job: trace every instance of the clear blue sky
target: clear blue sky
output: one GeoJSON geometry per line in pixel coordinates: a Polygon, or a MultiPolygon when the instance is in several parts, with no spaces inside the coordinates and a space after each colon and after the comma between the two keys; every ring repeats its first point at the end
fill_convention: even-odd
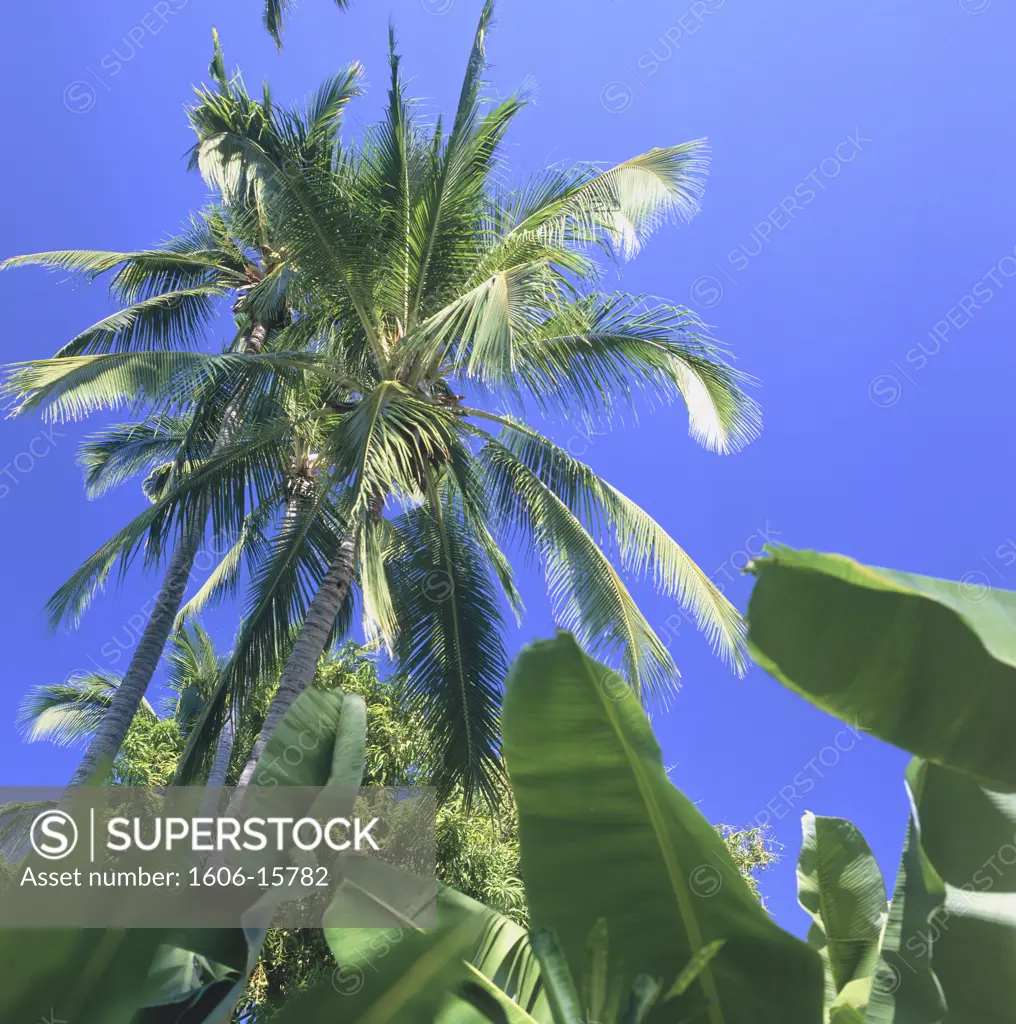
{"type": "MultiPolygon", "coordinates": [[[[745,452],[724,459],[701,451],[686,437],[686,414],[677,407],[643,417],[640,426],[587,438],[561,433],[557,437],[653,513],[743,607],[750,587],[738,571],[763,534],[793,545],[847,553],[867,562],[1016,589],[1011,453],[1016,287],[1012,51],[1016,13],[1004,0],[910,0],[806,5],[790,1],[504,0],[490,48],[495,86],[505,91],[532,77],[538,101],[516,122],[508,155],[516,167],[537,168],[561,159],[615,162],[653,147],[708,135],[714,156],[703,213],[690,226],[663,232],[623,274],[622,286],[694,305],[761,383],[765,434],[745,452]]],[[[353,109],[351,124],[371,122],[384,98],[386,21],[394,17],[414,91],[433,109],[452,106],[480,0],[360,0],[344,15],[327,0],[302,0],[280,57],[259,25],[260,0],[108,0],[98,5],[14,4],[7,16],[3,255],[65,247],[128,249],[157,242],[203,201],[204,187],[182,159],[191,141],[182,111],[192,83],[205,78],[212,25],[252,86],[267,76],[283,101],[303,97],[327,73],[354,58],[364,61],[372,88],[353,109]]],[[[800,933],[807,922],[793,896],[800,810],[850,817],[866,834],[891,882],[904,829],[903,754],[869,738],[838,737],[842,728],[755,669],[738,681],[686,627],[672,642],[684,686],[670,713],[653,716],[672,776],[711,820],[741,825],[768,810],[786,859],[762,882],[778,921],[800,933]]],[[[58,583],[144,502],[135,489],[89,503],[82,494],[74,447],[88,427],[62,427],[48,439],[37,418],[0,422],[0,523],[5,549],[0,607],[5,653],[0,696],[0,783],[61,783],[70,775],[74,754],[18,741],[12,720],[24,690],[91,667],[123,669],[156,580],[135,574],[123,591],[100,599],[79,630],[47,634],[40,609],[58,583]]],[[[45,356],[107,310],[105,297],[37,270],[0,276],[6,360],[45,356]]],[[[525,587],[530,613],[513,646],[553,628],[542,587],[525,587]]],[[[665,637],[674,608],[645,587],[637,589],[650,620],[665,637]]],[[[210,623],[227,644],[236,622],[223,613],[210,623]]]]}

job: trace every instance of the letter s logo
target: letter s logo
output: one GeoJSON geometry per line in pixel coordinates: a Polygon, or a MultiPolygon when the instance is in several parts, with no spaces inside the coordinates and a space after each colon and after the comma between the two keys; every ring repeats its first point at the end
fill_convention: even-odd
{"type": "Polygon", "coordinates": [[[66,812],[54,809],[42,812],[34,819],[30,832],[31,845],[37,854],[47,860],[57,860],[65,858],[74,850],[78,841],[78,831],[75,822],[66,812]]]}

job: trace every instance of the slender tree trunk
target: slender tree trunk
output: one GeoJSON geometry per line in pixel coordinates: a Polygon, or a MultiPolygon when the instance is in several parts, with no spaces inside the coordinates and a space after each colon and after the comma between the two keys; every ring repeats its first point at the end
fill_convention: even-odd
{"type": "Polygon", "coordinates": [[[313,681],[319,660],[325,649],[336,619],[347,597],[353,576],[355,544],[353,538],[343,540],[312,601],[280,680],[278,689],[238,782],[241,787],[250,784],[258,761],[269,739],[288,709],[313,681]]]}
{"type": "Polygon", "coordinates": [[[263,351],[267,333],[267,326],[262,323],[255,323],[251,329],[251,333],[246,342],[245,351],[252,354],[261,354],[263,351]]]}
{"type": "Polygon", "coordinates": [[[227,775],[235,736],[235,715],[231,706],[228,710],[216,742],[216,747],[212,766],[207,780],[199,813],[201,817],[214,817],[218,815],[222,796],[222,788],[226,786],[227,775]]]}
{"type": "Polygon", "coordinates": [[[235,735],[235,718],[233,709],[229,708],[217,739],[214,760],[206,784],[208,788],[225,787],[235,735]]]}
{"type": "Polygon", "coordinates": [[[198,549],[201,532],[195,531],[180,541],[172,556],[151,616],[148,621],[122,681],[116,691],[97,731],[70,782],[72,786],[87,783],[103,761],[115,758],[122,745],[128,730],[139,708],[156,669],[180,606],[198,549]]]}
{"type": "MultiPolygon", "coordinates": [[[[91,779],[96,769],[102,762],[116,757],[151,682],[180,607],[204,531],[204,523],[182,538],[172,556],[154,608],[121,683],[114,694],[108,710],[70,782],[71,786],[84,784],[91,779]]],[[[213,446],[213,456],[227,445],[239,425],[231,402],[225,411],[222,425],[213,446]]],[[[245,347],[248,352],[258,354],[263,350],[266,334],[265,324],[254,324],[245,347]]]]}

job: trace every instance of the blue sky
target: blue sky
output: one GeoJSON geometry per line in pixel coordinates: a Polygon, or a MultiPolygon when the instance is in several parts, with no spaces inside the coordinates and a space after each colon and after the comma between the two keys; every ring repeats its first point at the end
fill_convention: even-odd
{"type": "MultiPolygon", "coordinates": [[[[1016,228],[1011,51],[1016,12],[1000,0],[912,0],[804,5],[786,0],[503,1],[490,47],[494,88],[504,92],[531,78],[536,98],[509,136],[508,160],[519,169],[536,169],[557,161],[618,161],[653,147],[708,136],[713,158],[703,212],[691,225],[663,231],[623,273],[618,286],[692,305],[759,381],[766,428],[761,438],[742,453],[722,458],[695,447],[680,407],[643,415],[638,426],[591,435],[559,430],[557,438],[655,515],[742,608],[751,587],[739,570],[765,539],[849,554],[865,562],[1016,589],[1016,528],[1008,447],[1016,357],[1016,228]]],[[[192,84],[205,78],[212,25],[252,86],[266,76],[282,101],[304,96],[329,72],[356,58],[366,65],[370,91],[351,111],[351,127],[371,122],[384,99],[386,22],[393,16],[414,92],[431,112],[452,105],[479,7],[479,0],[361,0],[343,15],[327,0],[303,0],[291,20],[281,57],[261,29],[255,0],[108,0],[100,6],[18,4],[9,12],[5,69],[9,150],[1,170],[6,207],[1,255],[66,247],[129,249],[157,242],[203,202],[205,186],[184,167],[190,136],[182,111],[192,84]]],[[[794,902],[800,811],[849,817],[864,831],[891,883],[904,830],[903,754],[869,737],[856,738],[757,670],[735,679],[688,626],[674,632],[674,605],[639,586],[641,605],[683,669],[682,689],[671,710],[653,717],[671,775],[711,820],[739,825],[766,814],[786,856],[762,883],[778,921],[801,934],[807,919],[794,902]]],[[[100,598],[78,631],[46,632],[41,606],[65,576],[145,502],[136,489],[90,503],[82,494],[74,447],[91,425],[51,427],[26,417],[0,422],[0,527],[5,544],[0,609],[6,651],[0,696],[0,783],[61,783],[73,769],[74,753],[19,742],[12,720],[24,690],[93,667],[122,670],[158,581],[135,573],[121,592],[100,598]]],[[[7,360],[47,355],[107,310],[105,296],[35,270],[0,276],[7,360]]],[[[527,617],[512,646],[550,632],[553,620],[538,580],[526,580],[527,617]]],[[[210,620],[224,644],[233,636],[235,611],[210,620]]]]}

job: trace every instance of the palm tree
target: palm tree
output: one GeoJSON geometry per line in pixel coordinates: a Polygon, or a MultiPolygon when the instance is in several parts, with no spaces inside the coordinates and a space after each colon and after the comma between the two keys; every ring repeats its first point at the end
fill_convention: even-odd
{"type": "MultiPolygon", "coordinates": [[[[169,672],[167,682],[171,694],[162,701],[158,710],[144,699],[122,749],[112,766],[111,779],[122,784],[152,784],[153,780],[164,784],[169,778],[187,739],[216,685],[222,660],[217,654],[210,636],[202,627],[196,625],[172,635],[168,646],[169,672]]],[[[104,719],[110,712],[117,691],[122,684],[121,676],[112,673],[96,672],[70,678],[63,683],[36,686],[26,694],[19,708],[17,725],[26,742],[48,741],[61,746],[75,746],[84,743],[99,730],[104,719]]]]}
{"type": "MultiPolygon", "coordinates": [[[[32,263],[75,270],[92,279],[106,272],[115,271],[110,291],[124,307],[76,337],[59,351],[58,357],[72,359],[96,352],[149,351],[197,343],[215,316],[217,297],[251,288],[247,262],[226,233],[220,216],[214,210],[210,216],[194,220],[184,234],[153,251],[134,253],[55,252],[11,259],[0,265],[4,268],[32,263]]],[[[152,612],[110,707],[71,780],[72,785],[87,782],[101,765],[116,756],[153,677],[182,600],[204,532],[204,518],[199,514],[181,527],[152,612]]],[[[50,600],[48,607],[53,627],[65,618],[79,619],[97,586],[104,583],[117,553],[107,544],[50,600]]],[[[217,452],[228,439],[229,425],[218,388],[210,388],[204,404],[209,413],[218,413],[220,428],[209,449],[205,435],[187,438],[193,455],[200,446],[204,455],[217,452]]],[[[238,342],[252,352],[263,343],[264,325],[247,321],[238,342]]],[[[137,433],[149,438],[153,431],[142,423],[137,433]]],[[[185,468],[178,459],[176,471],[185,468]]],[[[149,556],[159,549],[153,543],[149,556]]]]}
{"type": "MultiPolygon", "coordinates": [[[[123,353],[144,353],[142,363],[153,353],[199,345],[219,313],[219,300],[232,295],[237,331],[231,351],[262,354],[271,336],[290,324],[299,293],[291,273],[271,247],[271,225],[251,204],[235,203],[228,212],[214,208],[193,220],[182,235],[152,250],[136,253],[59,251],[12,258],[0,264],[0,269],[33,264],[66,269],[92,280],[112,271],[111,294],[124,307],[77,336],[56,353],[58,358],[108,357],[123,353]]],[[[115,698],[72,778],[71,785],[87,782],[101,764],[115,757],[148,688],[181,605],[209,514],[207,495],[193,494],[189,518],[178,523],[178,538],[153,609],[115,698]]],[[[190,399],[201,412],[176,439],[181,447],[174,454],[176,471],[201,458],[215,460],[241,428],[236,398],[252,385],[241,374],[225,388],[215,379],[206,381],[190,399]]],[[[346,103],[359,92],[359,68],[354,65],[330,79],[318,92],[304,122],[295,154],[310,159],[318,147],[329,147],[346,103]]],[[[48,604],[54,626],[67,617],[77,620],[119,556],[126,566],[130,549],[119,535],[93,555],[48,604]]],[[[233,109],[232,131],[247,130],[251,139],[267,144],[257,114],[272,107],[267,93],[251,119],[243,109],[233,109]]],[[[148,554],[150,561],[161,550],[160,535],[167,523],[154,519],[148,554]]],[[[142,424],[137,435],[164,451],[167,437],[154,437],[150,425],[142,424]]],[[[224,82],[221,55],[217,45],[211,73],[224,82]]],[[[64,412],[76,415],[74,397],[64,412]]],[[[132,400],[145,392],[141,380],[132,400]]],[[[293,155],[276,149],[277,158],[293,155]]]]}
{"type": "MultiPolygon", "coordinates": [[[[263,387],[283,391],[298,370],[314,423],[315,487],[278,533],[252,581],[250,604],[229,666],[194,735],[219,726],[230,682],[274,661],[284,662],[278,690],[240,782],[250,781],[256,759],[284,712],[309,684],[328,641],[345,627],[354,594],[361,600],[367,632],[384,640],[408,677],[413,698],[425,704],[442,750],[439,785],[493,797],[497,790],[499,690],[506,668],[502,602],[520,615],[521,603],[505,547],[523,544],[544,569],[558,620],[594,652],[618,657],[631,684],[644,698],[665,698],[678,675],[674,661],[633,600],[611,558],[687,605],[716,648],[740,670],[745,662],[743,624],[736,611],[679,545],[646,512],[523,418],[528,408],[582,422],[611,422],[647,399],[685,401],[692,436],[713,451],[728,452],[751,440],[758,428],[758,408],[742,391],[744,382],[690,311],[646,296],[601,292],[598,254],[629,259],[664,221],[693,215],[701,188],[702,144],[656,149],[609,169],[555,168],[513,190],[505,187],[498,157],[503,136],[525,100],[516,94],[483,108],[481,86],[492,3],[485,4],[451,130],[423,124],[407,99],[393,42],[389,101],[383,121],[355,147],[335,145],[328,157],[289,163],[247,134],[221,127],[201,132],[196,161],[226,206],[251,202],[276,226],[274,248],[300,279],[302,312],[271,353],[218,356],[165,351],[144,362],[136,355],[32,363],[15,372],[10,386],[30,405],[99,407],[134,394],[142,377],[148,397],[174,395],[212,377],[227,386],[241,371],[263,374],[263,387]]],[[[271,138],[296,130],[263,102],[258,116],[275,125],[271,138]]],[[[219,102],[235,107],[251,102],[220,81],[219,102]]],[[[254,388],[238,398],[237,415],[258,398],[254,388]]],[[[193,758],[184,758],[181,781],[193,770],[193,758]]]]}
{"type": "MultiPolygon", "coordinates": [[[[198,720],[206,702],[215,691],[226,659],[219,655],[209,634],[197,623],[184,626],[171,636],[167,653],[168,684],[178,695],[175,713],[180,720],[185,734],[189,734],[198,720]]],[[[211,768],[206,783],[208,787],[221,787],[226,783],[235,732],[235,723],[232,715],[228,715],[216,740],[211,768]]]]}
{"type": "MultiPolygon", "coordinates": [[[[109,426],[82,442],[79,459],[85,470],[86,493],[96,498],[133,476],[145,475],[143,489],[155,506],[156,517],[141,516],[104,545],[53,598],[50,604],[61,609],[83,605],[117,556],[129,564],[132,549],[147,536],[150,547],[158,548],[164,518],[175,510],[183,519],[211,518],[218,541],[237,535],[236,543],[227,543],[224,556],[190,600],[177,611],[173,625],[178,632],[197,614],[236,590],[244,558],[251,559],[264,549],[273,523],[307,495],[310,460],[302,425],[287,418],[286,404],[264,400],[259,416],[249,416],[212,438],[198,428],[196,417],[204,411],[217,388],[208,388],[197,414],[175,415],[161,413],[136,421],[109,426]],[[202,472],[214,485],[197,490],[198,510],[189,509],[186,500],[177,501],[179,485],[202,472]],[[248,491],[255,497],[254,507],[242,517],[248,491]],[[208,478],[207,467],[214,466],[217,471],[208,478]],[[265,443],[266,429],[274,443],[265,443]]],[[[231,713],[220,723],[214,763],[207,784],[223,786],[233,741],[234,717],[231,713]]],[[[172,636],[168,664],[171,679],[182,654],[172,636]]],[[[269,682],[257,675],[244,679],[245,697],[269,682]]],[[[205,649],[204,672],[216,677],[222,667],[205,649]]],[[[228,414],[233,400],[220,395],[220,407],[228,414]]],[[[188,671],[192,677],[199,667],[189,662],[188,671]]],[[[224,415],[209,417],[212,423],[224,421],[224,415]]]]}

